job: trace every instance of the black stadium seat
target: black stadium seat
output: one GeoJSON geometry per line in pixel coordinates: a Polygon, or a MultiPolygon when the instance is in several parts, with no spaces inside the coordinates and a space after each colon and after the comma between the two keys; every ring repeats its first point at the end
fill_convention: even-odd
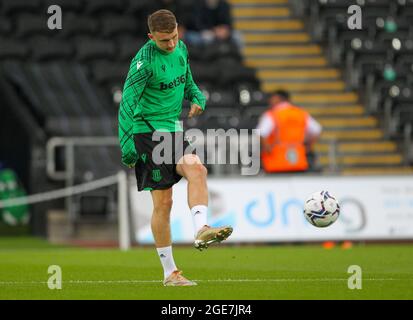
{"type": "Polygon", "coordinates": [[[129,13],[136,15],[137,14],[142,13],[146,11],[146,9],[151,2],[153,0],[131,0],[130,2],[129,0],[127,7],[126,12],[129,13]]]}
{"type": "Polygon", "coordinates": [[[35,61],[65,60],[72,59],[74,54],[74,48],[71,42],[68,42],[60,40],[44,38],[35,38],[30,40],[32,56],[35,61]]]}
{"type": "Polygon", "coordinates": [[[190,65],[194,80],[197,82],[218,82],[219,74],[219,68],[217,64],[215,64],[211,65],[200,62],[191,62],[191,64],[190,65]]]}
{"type": "Polygon", "coordinates": [[[92,75],[94,79],[97,83],[101,84],[112,83],[116,83],[123,84],[129,70],[129,64],[127,63],[119,64],[121,63],[113,63],[106,61],[98,62],[92,65],[92,75]]]}
{"type": "Polygon", "coordinates": [[[17,26],[16,35],[20,38],[28,38],[34,35],[39,35],[52,36],[57,31],[48,29],[47,20],[47,14],[42,15],[32,14],[23,14],[18,17],[16,22],[17,26]]]}
{"type": "Polygon", "coordinates": [[[226,42],[219,42],[213,43],[203,48],[204,51],[203,58],[206,61],[211,61],[220,58],[228,57],[229,58],[241,61],[242,58],[237,46],[237,45],[232,42],[228,41],[224,41],[226,42]]]}
{"type": "Polygon", "coordinates": [[[12,25],[10,21],[2,18],[0,21],[0,36],[9,34],[10,33],[12,29],[12,25]]]}
{"type": "Polygon", "coordinates": [[[97,21],[87,16],[82,16],[76,15],[72,13],[68,13],[68,14],[64,16],[63,25],[63,29],[58,31],[58,36],[64,37],[89,36],[94,37],[99,29],[99,25],[97,21]]]}
{"type": "Polygon", "coordinates": [[[240,128],[245,129],[254,129],[257,127],[259,120],[262,115],[267,109],[267,107],[260,106],[262,107],[251,107],[244,110],[242,114],[242,120],[240,126],[240,128]]]}
{"type": "Polygon", "coordinates": [[[134,36],[138,35],[138,25],[137,21],[133,17],[113,16],[106,16],[101,19],[101,24],[102,32],[103,36],[110,38],[116,36],[120,34],[124,36],[130,35],[134,36]]]}
{"type": "Polygon", "coordinates": [[[77,53],[76,53],[78,61],[86,61],[100,59],[111,59],[115,56],[116,50],[114,43],[110,41],[104,40],[99,40],[82,38],[82,39],[76,41],[76,49],[77,53]]]}
{"type": "Polygon", "coordinates": [[[268,95],[263,92],[254,84],[248,83],[244,83],[240,82],[238,86],[236,91],[238,98],[238,104],[243,107],[248,108],[246,107],[261,106],[266,106],[268,102],[268,95]]]}
{"type": "Polygon", "coordinates": [[[238,109],[229,107],[216,108],[216,109],[211,108],[204,110],[203,116],[205,120],[201,125],[203,129],[222,129],[227,130],[233,128],[237,129],[239,127],[241,120],[240,112],[238,109]]]}
{"type": "Polygon", "coordinates": [[[241,62],[235,59],[227,57],[224,57],[217,59],[216,64],[218,67],[219,73],[217,74],[216,81],[222,86],[227,88],[230,87],[235,88],[238,83],[245,83],[258,84],[258,78],[257,80],[255,69],[248,67],[244,66],[241,62]]]}
{"type": "Polygon", "coordinates": [[[31,12],[34,13],[38,13],[40,12],[41,4],[40,0],[29,0],[31,1],[23,0],[1,0],[0,5],[0,7],[2,15],[7,16],[18,14],[31,12]]]}
{"type": "Polygon", "coordinates": [[[215,89],[217,90],[213,90],[209,91],[208,97],[207,104],[209,108],[233,108],[236,106],[237,102],[234,92],[230,90],[222,90],[215,89]]]}
{"type": "Polygon", "coordinates": [[[125,10],[126,6],[126,5],[125,1],[121,0],[115,0],[117,1],[109,0],[87,0],[86,3],[86,13],[93,15],[96,14],[106,14],[104,13],[110,14],[116,12],[121,12],[125,10]]]}
{"type": "Polygon", "coordinates": [[[120,61],[124,62],[125,61],[130,62],[137,53],[139,50],[148,40],[147,38],[140,37],[122,36],[121,36],[116,39],[116,48],[119,60],[120,61]]]}
{"type": "Polygon", "coordinates": [[[48,117],[46,121],[45,127],[49,133],[58,136],[108,136],[115,135],[116,131],[116,126],[117,122],[115,117],[100,117],[97,113],[95,117],[76,116],[62,117],[48,117]]]}
{"type": "Polygon", "coordinates": [[[53,5],[58,5],[63,10],[61,11],[65,14],[65,18],[69,12],[81,12],[84,7],[86,1],[88,0],[43,0],[43,4],[45,8],[48,8],[53,5]]]}
{"type": "Polygon", "coordinates": [[[29,53],[29,49],[28,46],[20,41],[12,40],[0,39],[0,60],[15,59],[26,59],[29,53]]]}

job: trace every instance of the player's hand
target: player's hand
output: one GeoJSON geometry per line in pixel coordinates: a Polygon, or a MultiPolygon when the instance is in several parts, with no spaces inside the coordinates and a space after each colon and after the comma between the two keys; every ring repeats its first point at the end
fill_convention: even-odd
{"type": "Polygon", "coordinates": [[[203,111],[201,107],[200,106],[196,104],[192,104],[191,107],[190,112],[189,110],[188,118],[192,118],[194,116],[200,115],[203,111]]]}
{"type": "Polygon", "coordinates": [[[130,164],[129,163],[128,168],[134,168],[135,166],[135,164],[130,164]]]}

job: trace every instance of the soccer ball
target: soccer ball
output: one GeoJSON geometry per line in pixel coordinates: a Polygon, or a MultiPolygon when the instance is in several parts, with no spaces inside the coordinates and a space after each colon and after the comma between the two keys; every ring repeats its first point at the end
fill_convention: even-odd
{"type": "Polygon", "coordinates": [[[320,191],[312,194],[306,201],[304,205],[304,215],[307,220],[313,225],[321,228],[329,226],[335,222],[338,218],[340,213],[340,207],[338,202],[335,197],[331,195],[328,191],[320,191]]]}

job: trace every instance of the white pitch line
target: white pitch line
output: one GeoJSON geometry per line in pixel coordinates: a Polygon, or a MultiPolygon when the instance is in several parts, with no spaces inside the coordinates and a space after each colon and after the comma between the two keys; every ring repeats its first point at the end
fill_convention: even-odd
{"type": "MultiPolygon", "coordinates": [[[[288,279],[199,279],[193,281],[200,282],[246,282],[244,283],[253,282],[333,282],[348,281],[348,278],[323,278],[319,279],[315,278],[305,279],[298,279],[290,278],[288,279]]],[[[66,280],[61,282],[64,284],[133,284],[156,283],[161,283],[161,280],[66,280]]],[[[47,281],[0,281],[0,286],[3,285],[47,285],[47,281]]],[[[378,278],[363,278],[362,281],[413,281],[413,279],[378,278]]]]}

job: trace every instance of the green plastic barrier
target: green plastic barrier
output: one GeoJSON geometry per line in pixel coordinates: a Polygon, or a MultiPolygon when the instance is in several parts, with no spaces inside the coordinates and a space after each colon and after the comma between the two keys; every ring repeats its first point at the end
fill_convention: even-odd
{"type": "MultiPolygon", "coordinates": [[[[0,200],[6,200],[27,195],[25,191],[19,182],[17,176],[13,170],[9,169],[0,170],[0,200]]],[[[2,208],[0,210],[0,220],[6,224],[11,226],[15,226],[24,225],[28,224],[30,216],[29,211],[28,205],[24,204],[22,205],[13,206],[2,208]]]]}

